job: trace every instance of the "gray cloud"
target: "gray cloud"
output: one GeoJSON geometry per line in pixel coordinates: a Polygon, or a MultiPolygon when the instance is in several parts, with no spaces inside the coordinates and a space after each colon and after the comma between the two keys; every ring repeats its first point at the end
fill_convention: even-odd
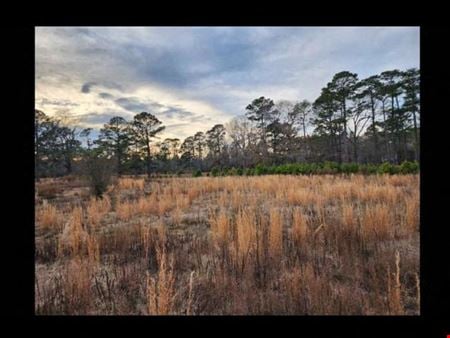
{"type": "Polygon", "coordinates": [[[210,119],[203,115],[198,115],[200,116],[196,116],[188,119],[192,123],[204,121],[210,120],[210,119]]]}
{"type": "Polygon", "coordinates": [[[111,118],[115,117],[120,116],[124,118],[128,121],[131,119],[129,117],[124,115],[125,114],[120,114],[116,112],[102,112],[101,114],[97,113],[88,113],[82,116],[84,122],[90,124],[105,124],[109,122],[111,118]]]}
{"type": "Polygon", "coordinates": [[[50,100],[46,98],[44,98],[40,100],[40,104],[43,105],[50,105],[67,107],[70,106],[74,107],[79,106],[79,104],[68,100],[50,100]]]}
{"type": "Polygon", "coordinates": [[[114,96],[108,93],[102,92],[98,94],[99,97],[103,99],[107,99],[111,100],[114,99],[114,96]]]}
{"type": "Polygon", "coordinates": [[[84,83],[81,88],[81,92],[84,93],[89,93],[92,87],[98,83],[94,82],[86,82],[88,83],[84,83]]]}
{"type": "Polygon", "coordinates": [[[159,113],[161,115],[163,115],[167,117],[168,118],[178,118],[182,120],[188,117],[193,116],[194,116],[194,113],[178,107],[168,107],[166,106],[167,109],[159,113]]]}
{"type": "Polygon", "coordinates": [[[190,123],[178,123],[176,124],[170,124],[166,126],[166,129],[170,129],[182,127],[186,126],[190,126],[190,123]]]}
{"type": "Polygon", "coordinates": [[[81,90],[82,93],[90,93],[92,88],[95,86],[99,86],[110,89],[116,89],[120,91],[124,90],[122,89],[124,88],[120,85],[116,83],[106,82],[99,83],[97,82],[87,82],[82,85],[81,90]]]}
{"type": "Polygon", "coordinates": [[[154,110],[161,109],[159,108],[165,107],[164,106],[156,102],[150,101],[141,101],[139,98],[135,97],[121,97],[123,98],[116,99],[114,102],[121,107],[129,111],[134,113],[138,113],[144,111],[151,112],[154,110]]]}
{"type": "MultiPolygon", "coordinates": [[[[283,99],[294,100],[306,99],[314,100],[334,74],[343,70],[355,72],[362,78],[393,68],[404,69],[419,66],[419,27],[413,27],[172,27],[130,28],[86,27],[37,27],[36,32],[36,73],[37,101],[41,100],[41,105],[52,107],[52,103],[77,102],[73,97],[64,97],[72,85],[72,92],[96,95],[82,95],[80,106],[71,106],[76,113],[85,113],[97,106],[98,112],[107,114],[112,108],[122,112],[137,113],[147,111],[171,120],[188,121],[192,123],[226,123],[229,118],[244,113],[246,105],[255,97],[264,96],[277,100],[283,99]],[[177,102],[171,102],[173,96],[183,102],[196,102],[215,109],[217,114],[209,116],[206,108],[198,111],[196,105],[177,106],[177,102]],[[163,93],[171,94],[164,101],[152,95],[150,100],[141,93],[142,88],[156,88],[163,93]],[[64,86],[59,98],[54,93],[64,86]]],[[[189,124],[182,124],[174,129],[181,134],[189,124]]]]}
{"type": "Polygon", "coordinates": [[[108,122],[112,117],[117,116],[114,114],[103,113],[101,114],[87,114],[83,116],[83,120],[87,123],[92,124],[100,124],[98,123],[104,124],[108,122]]]}

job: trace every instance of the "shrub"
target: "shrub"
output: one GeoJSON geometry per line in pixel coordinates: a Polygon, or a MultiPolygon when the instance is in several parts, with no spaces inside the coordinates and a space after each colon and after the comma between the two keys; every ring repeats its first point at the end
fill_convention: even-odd
{"type": "Polygon", "coordinates": [[[374,174],[376,174],[378,169],[378,166],[373,164],[363,164],[359,165],[359,171],[363,174],[369,175],[374,174]]]}
{"type": "Polygon", "coordinates": [[[343,163],[341,166],[341,172],[346,174],[357,173],[359,170],[359,165],[356,163],[343,163]]]}
{"type": "Polygon", "coordinates": [[[321,167],[315,163],[310,163],[312,164],[306,164],[306,173],[309,174],[313,174],[313,173],[317,172],[317,170],[321,167]]]}
{"type": "Polygon", "coordinates": [[[211,170],[211,176],[216,177],[219,175],[219,169],[217,167],[213,167],[211,170]]]}
{"type": "Polygon", "coordinates": [[[418,162],[411,162],[405,161],[400,165],[396,165],[386,162],[379,164],[338,163],[330,161],[326,161],[322,163],[292,163],[267,166],[260,164],[253,168],[235,168],[233,167],[229,169],[225,168],[221,170],[215,166],[207,176],[233,176],[237,175],[241,176],[266,175],[300,175],[323,174],[336,174],[341,173],[346,174],[359,173],[368,175],[375,174],[414,174],[419,172],[419,166],[418,162]]]}
{"type": "Polygon", "coordinates": [[[241,170],[241,174],[238,173],[238,170],[240,170],[234,167],[232,167],[229,171],[229,175],[235,176],[240,175],[242,175],[242,168],[241,170]]]}
{"type": "Polygon", "coordinates": [[[244,171],[244,175],[248,176],[252,176],[256,173],[254,173],[254,169],[250,168],[246,168],[244,171]]]}
{"type": "Polygon", "coordinates": [[[330,174],[335,173],[341,172],[341,167],[338,163],[330,161],[325,161],[323,164],[322,168],[321,168],[323,173],[327,174],[330,173],[330,174]]]}
{"type": "Polygon", "coordinates": [[[387,162],[384,162],[378,166],[377,173],[380,174],[385,174],[387,173],[392,174],[394,170],[393,167],[393,165],[387,162]]]}
{"type": "Polygon", "coordinates": [[[419,165],[418,162],[414,161],[415,162],[404,161],[400,166],[400,168],[399,169],[402,174],[413,174],[418,173],[419,169],[419,165]]]}
{"type": "Polygon", "coordinates": [[[100,198],[103,196],[112,180],[112,169],[114,166],[111,160],[94,155],[90,155],[87,159],[85,165],[85,175],[87,176],[89,185],[91,192],[95,197],[100,198]]]}
{"type": "Polygon", "coordinates": [[[202,172],[199,170],[195,170],[192,175],[194,177],[200,177],[202,176],[202,172]]]}
{"type": "Polygon", "coordinates": [[[260,164],[259,164],[255,167],[254,172],[254,174],[258,176],[263,175],[267,173],[267,168],[260,164]]]}

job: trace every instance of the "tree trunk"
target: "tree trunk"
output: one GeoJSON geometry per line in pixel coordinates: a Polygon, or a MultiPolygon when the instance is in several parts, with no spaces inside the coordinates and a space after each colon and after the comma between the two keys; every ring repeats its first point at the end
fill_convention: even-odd
{"type": "Polygon", "coordinates": [[[399,155],[399,145],[398,147],[399,142],[398,127],[397,122],[395,119],[395,112],[394,103],[395,97],[392,93],[391,98],[391,117],[393,126],[392,127],[393,136],[394,148],[394,153],[396,157],[394,162],[398,163],[399,155]]]}
{"type": "Polygon", "coordinates": [[[72,172],[72,168],[71,157],[69,153],[66,158],[66,163],[67,175],[70,175],[72,172]]]}
{"type": "Polygon", "coordinates": [[[119,177],[121,174],[121,155],[120,151],[117,151],[117,171],[119,177]]]}
{"type": "Polygon", "coordinates": [[[407,152],[407,134],[405,130],[404,130],[402,134],[403,134],[403,160],[407,160],[408,155],[407,152]]]}
{"type": "Polygon", "coordinates": [[[147,133],[146,138],[146,143],[147,161],[147,175],[149,179],[151,176],[151,158],[150,145],[150,141],[147,133]]]}
{"type": "Polygon", "coordinates": [[[336,148],[338,157],[338,162],[341,163],[342,163],[342,136],[341,134],[337,134],[337,142],[335,141],[336,148]]]}
{"type": "Polygon", "coordinates": [[[357,140],[355,136],[354,140],[353,149],[354,162],[357,163],[358,161],[358,155],[357,140]]]}
{"type": "Polygon", "coordinates": [[[343,123],[344,130],[343,131],[343,140],[342,139],[341,142],[341,148],[343,148],[342,151],[344,154],[344,158],[342,159],[346,162],[348,161],[350,156],[349,157],[347,142],[347,118],[346,109],[345,98],[342,103],[342,108],[343,110],[342,115],[344,120],[343,123]],[[343,141],[343,145],[342,142],[342,140],[343,141]]]}
{"type": "Polygon", "coordinates": [[[35,124],[35,178],[38,182],[40,179],[40,156],[39,141],[37,127],[35,124]]]}
{"type": "Polygon", "coordinates": [[[370,95],[371,101],[372,121],[372,129],[374,140],[374,152],[375,162],[379,162],[379,158],[378,141],[378,136],[376,131],[375,120],[375,108],[374,99],[372,95],[370,95]]]}
{"type": "Polygon", "coordinates": [[[419,154],[420,156],[419,149],[419,144],[417,128],[416,112],[414,108],[413,113],[413,121],[414,127],[415,145],[415,160],[419,161],[419,154]]]}
{"type": "Polygon", "coordinates": [[[302,124],[303,130],[303,132],[304,142],[306,150],[305,153],[305,157],[309,157],[310,148],[309,139],[306,138],[306,124],[304,119],[302,124]]]}
{"type": "Polygon", "coordinates": [[[384,134],[385,149],[387,158],[390,158],[390,150],[389,141],[387,135],[386,115],[385,103],[386,102],[382,101],[383,123],[384,125],[383,136],[384,134]]]}

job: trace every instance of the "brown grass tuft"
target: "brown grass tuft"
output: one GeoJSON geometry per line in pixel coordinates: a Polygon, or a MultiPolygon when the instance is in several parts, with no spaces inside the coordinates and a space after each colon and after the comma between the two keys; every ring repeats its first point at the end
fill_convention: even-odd
{"type": "Polygon", "coordinates": [[[117,204],[116,207],[116,213],[119,220],[124,221],[129,221],[131,218],[136,212],[136,204],[132,202],[125,201],[125,202],[117,204]]]}
{"type": "Polygon", "coordinates": [[[151,274],[147,272],[147,306],[148,314],[157,315],[168,315],[173,313],[174,298],[176,294],[174,286],[175,282],[174,271],[174,260],[173,255],[169,258],[164,250],[157,249],[157,256],[159,267],[158,272],[156,276],[151,276],[151,274]]]}
{"type": "Polygon", "coordinates": [[[282,257],[283,251],[283,225],[282,216],[280,210],[272,208],[269,214],[269,252],[272,258],[277,261],[282,257]]]}
{"type": "Polygon", "coordinates": [[[61,216],[56,207],[51,204],[47,203],[41,207],[37,209],[36,216],[37,225],[41,227],[45,230],[53,229],[60,230],[61,226],[61,221],[60,223],[61,216]]]}

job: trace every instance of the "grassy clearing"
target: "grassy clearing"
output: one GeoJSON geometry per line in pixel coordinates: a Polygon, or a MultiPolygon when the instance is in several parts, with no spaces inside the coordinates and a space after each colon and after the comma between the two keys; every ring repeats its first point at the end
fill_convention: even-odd
{"type": "Polygon", "coordinates": [[[37,182],[37,191],[52,191],[41,195],[36,201],[36,314],[243,314],[376,315],[419,314],[419,175],[335,175],[307,176],[274,175],[258,177],[211,177],[162,179],[148,182],[143,179],[123,178],[110,188],[104,199],[96,200],[83,193],[86,188],[74,185],[64,179],[37,182]]]}

